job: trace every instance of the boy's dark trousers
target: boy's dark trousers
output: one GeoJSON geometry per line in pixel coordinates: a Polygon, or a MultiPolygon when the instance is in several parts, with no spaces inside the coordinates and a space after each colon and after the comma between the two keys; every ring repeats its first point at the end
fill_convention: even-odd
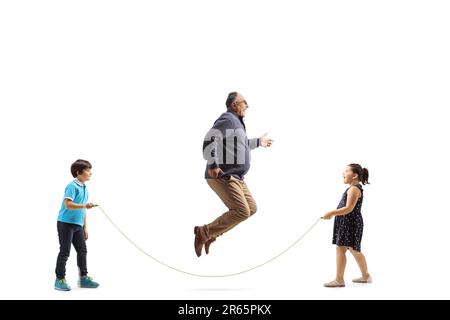
{"type": "Polygon", "coordinates": [[[77,253],[77,264],[79,269],[80,277],[88,275],[87,268],[87,251],[84,230],[83,226],[57,221],[57,227],[60,247],[60,251],[58,255],[55,272],[58,279],[62,279],[65,278],[66,268],[66,263],[69,257],[72,243],[77,253]]]}

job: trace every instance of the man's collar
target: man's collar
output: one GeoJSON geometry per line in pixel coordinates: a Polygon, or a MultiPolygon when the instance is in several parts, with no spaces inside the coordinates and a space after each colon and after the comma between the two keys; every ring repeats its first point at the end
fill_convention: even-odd
{"type": "Polygon", "coordinates": [[[229,112],[235,116],[242,121],[243,121],[244,118],[239,115],[235,112],[233,110],[229,109],[228,112],[229,112]]]}

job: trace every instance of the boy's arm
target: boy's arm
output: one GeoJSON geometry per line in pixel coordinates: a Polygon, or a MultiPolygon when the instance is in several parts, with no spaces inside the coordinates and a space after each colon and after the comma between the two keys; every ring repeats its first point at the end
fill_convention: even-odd
{"type": "Polygon", "coordinates": [[[65,204],[65,208],[69,210],[89,209],[91,209],[94,205],[91,203],[83,204],[79,204],[75,203],[70,199],[66,198],[64,202],[65,204]]]}

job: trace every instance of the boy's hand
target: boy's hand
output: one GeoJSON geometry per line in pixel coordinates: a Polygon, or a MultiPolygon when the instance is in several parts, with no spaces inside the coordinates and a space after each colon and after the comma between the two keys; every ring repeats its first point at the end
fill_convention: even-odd
{"type": "Polygon", "coordinates": [[[84,236],[85,240],[88,240],[88,232],[87,228],[84,228],[84,236]]]}
{"type": "Polygon", "coordinates": [[[85,206],[86,209],[90,209],[96,206],[94,205],[96,204],[91,203],[87,203],[85,206]]]}

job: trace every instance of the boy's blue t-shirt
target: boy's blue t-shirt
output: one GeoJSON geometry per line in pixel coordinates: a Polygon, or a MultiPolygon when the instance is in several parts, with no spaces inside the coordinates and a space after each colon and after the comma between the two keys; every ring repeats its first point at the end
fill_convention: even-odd
{"type": "Polygon", "coordinates": [[[66,199],[70,199],[76,204],[86,204],[88,200],[88,191],[85,185],[78,181],[79,180],[75,180],[68,184],[65,190],[64,197],[60,211],[58,217],[58,221],[67,223],[76,224],[82,226],[84,225],[85,211],[87,209],[70,210],[65,208],[65,204],[64,203],[66,199]]]}

